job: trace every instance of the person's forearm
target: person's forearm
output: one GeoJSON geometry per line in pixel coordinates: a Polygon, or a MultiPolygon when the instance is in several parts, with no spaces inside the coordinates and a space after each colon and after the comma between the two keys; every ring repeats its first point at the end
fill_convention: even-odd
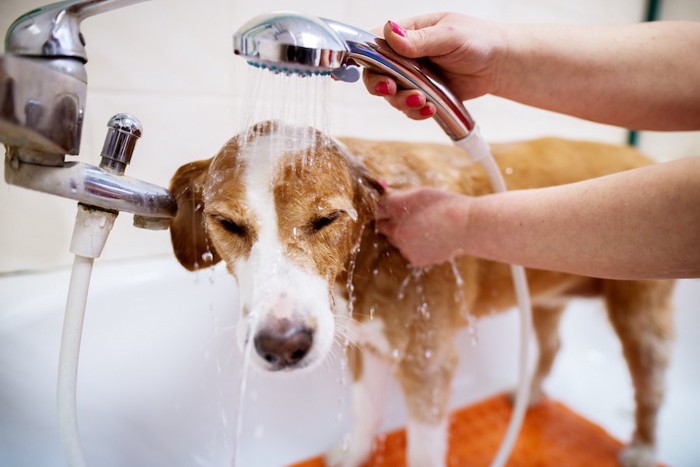
{"type": "Polygon", "coordinates": [[[549,26],[521,25],[506,26],[508,41],[508,52],[500,59],[495,94],[527,104],[591,120],[630,128],[653,130],[689,130],[700,129],[700,78],[700,23],[682,22],[655,22],[624,26],[549,26]]]}
{"type": "Polygon", "coordinates": [[[592,276],[625,279],[676,277],[700,277],[700,157],[682,160],[643,168],[565,186],[510,192],[476,198],[471,208],[462,250],[467,253],[499,261],[524,265],[529,267],[562,271],[592,276]]]}

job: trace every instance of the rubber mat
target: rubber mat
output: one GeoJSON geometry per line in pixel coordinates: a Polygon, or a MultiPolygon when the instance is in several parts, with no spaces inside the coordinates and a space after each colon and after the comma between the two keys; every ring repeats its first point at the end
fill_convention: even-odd
{"type": "MultiPolygon", "coordinates": [[[[618,456],[623,446],[621,442],[610,436],[605,430],[577,414],[559,402],[547,400],[528,410],[519,438],[507,463],[508,467],[560,466],[577,467],[595,467],[619,466],[618,456]]],[[[509,398],[505,395],[500,395],[456,411],[451,416],[449,457],[447,465],[457,467],[488,467],[492,461],[505,433],[512,408],[509,398]]],[[[375,450],[371,458],[364,467],[396,467],[405,466],[405,430],[399,430],[390,433],[375,442],[375,450]]],[[[290,467],[325,467],[322,456],[295,464],[290,467]]]]}

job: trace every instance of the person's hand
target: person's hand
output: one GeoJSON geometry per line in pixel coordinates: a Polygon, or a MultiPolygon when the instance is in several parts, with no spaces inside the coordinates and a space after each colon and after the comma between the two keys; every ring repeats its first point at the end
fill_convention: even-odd
{"type": "MultiPolygon", "coordinates": [[[[384,37],[392,48],[400,55],[411,58],[427,58],[452,92],[462,101],[496,91],[498,77],[498,66],[501,56],[507,52],[507,36],[504,28],[497,24],[453,13],[433,13],[396,22],[389,21],[383,28],[384,37]]],[[[410,117],[418,120],[428,118],[434,115],[435,107],[433,103],[427,102],[424,94],[417,90],[399,90],[396,82],[390,77],[365,69],[363,73],[364,84],[371,94],[384,97],[390,104],[410,117]]]]}
{"type": "Polygon", "coordinates": [[[426,187],[403,191],[390,191],[381,199],[377,225],[378,230],[387,237],[391,244],[395,246],[410,263],[416,266],[426,266],[445,262],[462,253],[461,247],[468,218],[471,201],[469,197],[433,188],[426,187]]]}

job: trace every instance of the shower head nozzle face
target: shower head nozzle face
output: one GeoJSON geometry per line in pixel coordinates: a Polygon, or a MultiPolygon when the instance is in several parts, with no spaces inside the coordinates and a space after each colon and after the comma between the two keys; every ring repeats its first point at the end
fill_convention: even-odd
{"type": "Polygon", "coordinates": [[[256,17],[241,27],[234,35],[234,53],[246,57],[248,63],[277,73],[290,74],[298,74],[303,76],[326,75],[342,67],[348,53],[346,43],[326,23],[314,17],[291,12],[276,12],[256,17]]]}

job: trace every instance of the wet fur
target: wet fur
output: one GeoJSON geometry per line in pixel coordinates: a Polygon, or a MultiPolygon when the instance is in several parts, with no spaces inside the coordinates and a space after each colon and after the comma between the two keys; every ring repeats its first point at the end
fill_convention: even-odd
{"type": "MultiPolygon", "coordinates": [[[[466,164],[463,152],[449,145],[391,142],[375,142],[349,138],[333,143],[318,133],[313,149],[288,153],[282,159],[272,183],[281,243],[288,258],[327,281],[329,290],[336,284],[345,294],[335,298],[336,313],[343,314],[348,298],[345,286],[349,283],[354,290],[352,319],[360,324],[353,332],[359,346],[350,348],[356,402],[355,423],[349,448],[332,452],[328,459],[333,465],[356,465],[367,459],[378,422],[380,403],[376,402],[375,374],[392,368],[405,394],[409,417],[407,458],[411,465],[442,465],[447,447],[446,422],[450,386],[457,360],[452,343],[457,330],[468,322],[466,312],[477,318],[515,305],[509,269],[505,265],[464,256],[453,261],[464,286],[458,291],[452,265],[445,264],[417,273],[372,225],[383,183],[395,189],[427,185],[476,196],[490,192],[490,185],[481,168],[466,164]],[[317,232],[313,228],[317,205],[325,212],[341,212],[334,221],[317,232]]],[[[621,456],[624,465],[653,465],[656,421],[664,390],[664,374],[669,362],[672,333],[672,281],[613,281],[552,272],[528,270],[528,279],[533,300],[534,322],[540,353],[532,390],[533,404],[542,396],[541,385],[550,370],[559,346],[558,323],[568,300],[581,296],[603,298],[632,375],[637,406],[635,432],[629,447],[621,456]]],[[[242,143],[279,130],[279,125],[270,122],[259,125],[248,134],[231,139],[215,158],[182,166],[173,178],[171,188],[178,198],[178,213],[170,228],[176,258],[190,271],[224,260],[233,273],[233,265],[249,254],[256,239],[256,221],[242,201],[244,187],[240,175],[246,162],[239,159],[242,143]],[[230,233],[216,218],[223,215],[247,227],[244,235],[230,233]]],[[[511,189],[521,189],[568,183],[646,165],[650,162],[633,150],[625,147],[550,138],[491,147],[511,189]]]]}

